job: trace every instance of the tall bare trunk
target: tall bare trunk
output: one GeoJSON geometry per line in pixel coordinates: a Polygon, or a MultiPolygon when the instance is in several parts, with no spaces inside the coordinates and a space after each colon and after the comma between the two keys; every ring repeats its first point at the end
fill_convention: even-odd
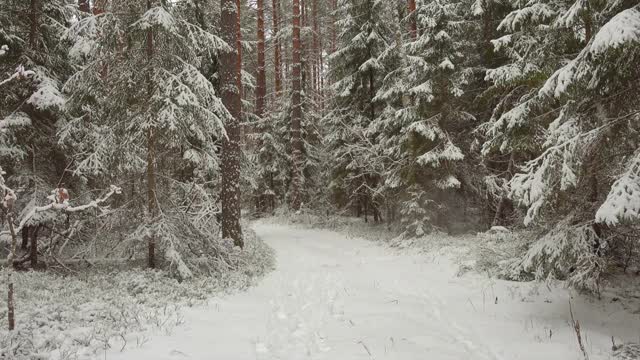
{"type": "Polygon", "coordinates": [[[242,39],[241,16],[241,0],[236,0],[237,13],[235,19],[236,19],[235,26],[236,31],[237,35],[237,54],[236,71],[239,75],[237,81],[239,92],[240,100],[243,96],[242,71],[243,52],[242,43],[242,39]]]}
{"type": "Polygon", "coordinates": [[[585,43],[589,43],[593,35],[593,21],[592,14],[591,5],[589,1],[587,1],[586,4],[586,11],[584,11],[582,16],[585,28],[585,43]]]}
{"type": "Polygon", "coordinates": [[[495,26],[493,23],[493,5],[489,2],[485,2],[485,6],[484,11],[482,15],[483,29],[483,49],[484,61],[486,66],[490,66],[492,60],[493,50],[494,48],[491,42],[491,40],[495,38],[494,34],[495,30],[495,26]]]}
{"type": "Polygon", "coordinates": [[[30,11],[29,16],[30,20],[29,43],[32,50],[35,50],[36,46],[38,27],[39,27],[38,20],[38,0],[30,0],[30,11]]]}
{"type": "MultiPolygon", "coordinates": [[[[317,9],[314,15],[317,30],[316,31],[318,41],[316,49],[317,74],[318,84],[318,93],[320,110],[323,111],[324,109],[324,74],[323,70],[324,66],[324,59],[323,61],[324,53],[323,30],[324,23],[323,18],[318,18],[317,9]]],[[[315,5],[317,0],[314,0],[315,5]]]]}
{"type": "Polygon", "coordinates": [[[221,32],[223,40],[232,47],[233,51],[220,55],[220,77],[222,102],[229,112],[231,116],[226,119],[225,126],[227,137],[223,139],[222,158],[222,190],[221,194],[222,210],[222,236],[226,239],[233,239],[235,246],[244,247],[240,222],[240,156],[241,82],[240,76],[241,66],[241,52],[239,34],[239,1],[233,0],[221,0],[222,15],[221,20],[221,32]]]}
{"type": "Polygon", "coordinates": [[[297,211],[301,206],[302,170],[302,149],[301,126],[302,117],[301,98],[301,69],[302,65],[301,58],[300,19],[301,21],[300,4],[300,0],[293,0],[293,53],[292,86],[293,91],[292,96],[292,117],[291,124],[292,158],[292,208],[297,211]]]}
{"type": "Polygon", "coordinates": [[[332,0],[331,23],[331,49],[332,53],[336,51],[337,49],[337,31],[336,26],[337,18],[336,14],[337,10],[337,0],[332,0]]]}
{"type": "Polygon", "coordinates": [[[313,53],[312,65],[313,83],[314,96],[318,99],[319,89],[320,89],[319,70],[319,59],[320,55],[319,50],[319,39],[318,35],[319,31],[318,16],[317,4],[317,0],[312,0],[312,7],[313,35],[312,39],[313,53]]]}
{"type": "Polygon", "coordinates": [[[280,12],[279,0],[272,0],[273,14],[273,29],[272,33],[274,37],[274,60],[275,96],[277,97],[281,90],[282,73],[281,64],[281,52],[280,43],[278,35],[279,31],[279,10],[280,12]]]}
{"type": "Polygon", "coordinates": [[[415,12],[416,12],[416,0],[408,0],[408,8],[410,20],[410,28],[411,38],[414,40],[418,39],[417,38],[417,20],[415,12]]]}
{"type": "Polygon", "coordinates": [[[257,68],[256,104],[255,114],[261,119],[264,114],[266,91],[265,50],[264,13],[264,0],[257,0],[257,36],[258,40],[257,59],[258,63],[257,68]]]}
{"type": "Polygon", "coordinates": [[[369,94],[370,100],[369,98],[370,106],[370,120],[373,122],[375,119],[375,104],[374,99],[376,95],[375,79],[375,75],[373,70],[369,70],[369,94]]]}
{"type": "Polygon", "coordinates": [[[7,203],[7,216],[11,237],[11,251],[8,257],[8,268],[7,273],[8,295],[7,301],[8,311],[8,330],[11,331],[15,329],[15,311],[14,288],[13,277],[15,256],[17,249],[17,243],[16,234],[14,226],[13,199],[10,199],[7,203]]]}
{"type": "MultiPolygon", "coordinates": [[[[148,217],[149,223],[153,222],[157,215],[156,162],[156,138],[155,129],[149,127],[146,134],[147,140],[147,185],[148,217]]],[[[147,76],[147,88],[149,101],[153,95],[154,90],[152,78],[152,64],[154,53],[154,34],[152,28],[148,28],[146,36],[146,50],[148,71],[147,76]]],[[[155,269],[155,234],[151,233],[148,237],[148,266],[155,269]]],[[[152,8],[151,0],[147,0],[147,10],[152,8]]]]}

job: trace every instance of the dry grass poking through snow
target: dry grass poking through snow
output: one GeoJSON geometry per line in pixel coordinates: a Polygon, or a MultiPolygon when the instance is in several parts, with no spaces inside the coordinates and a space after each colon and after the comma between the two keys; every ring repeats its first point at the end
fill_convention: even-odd
{"type": "MultiPolygon", "coordinates": [[[[236,269],[221,271],[217,277],[203,277],[181,282],[167,276],[167,272],[146,270],[90,269],[71,275],[58,274],[51,272],[23,272],[15,274],[17,330],[8,334],[4,322],[0,331],[0,359],[31,359],[72,360],[93,359],[111,348],[121,350],[142,345],[155,333],[169,333],[182,322],[181,308],[203,305],[215,293],[236,291],[252,285],[259,278],[273,268],[274,252],[246,227],[246,249],[234,255],[236,269]]],[[[0,274],[0,287],[4,290],[6,286],[6,275],[4,269],[0,274]]],[[[7,319],[7,309],[3,306],[0,310],[0,319],[7,319]]]]}

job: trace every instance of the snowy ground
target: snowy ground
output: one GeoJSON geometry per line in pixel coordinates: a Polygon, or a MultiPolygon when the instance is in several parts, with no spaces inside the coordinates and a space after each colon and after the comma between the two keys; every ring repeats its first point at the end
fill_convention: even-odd
{"type": "Polygon", "coordinates": [[[184,325],[170,335],[160,335],[138,348],[120,353],[114,350],[105,357],[110,360],[215,359],[233,360],[302,359],[350,360],[355,359],[454,359],[505,360],[528,359],[563,360],[582,359],[573,329],[569,325],[569,304],[571,300],[575,318],[580,321],[590,359],[610,359],[612,335],[619,341],[640,341],[640,311],[634,313],[624,310],[620,302],[599,302],[573,295],[565,289],[533,284],[498,281],[476,274],[456,275],[458,267],[444,251],[428,254],[398,254],[373,242],[349,238],[331,231],[295,229],[285,225],[255,224],[255,231],[277,251],[278,269],[266,277],[262,283],[246,292],[212,300],[208,307],[189,309],[184,313],[184,325]]]}

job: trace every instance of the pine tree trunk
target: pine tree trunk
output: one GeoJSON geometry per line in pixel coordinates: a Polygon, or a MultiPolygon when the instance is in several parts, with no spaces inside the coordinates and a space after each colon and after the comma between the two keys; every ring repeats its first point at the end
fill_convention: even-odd
{"type": "Polygon", "coordinates": [[[369,70],[369,91],[370,91],[369,95],[370,99],[369,98],[370,108],[370,119],[372,123],[375,119],[375,106],[374,99],[376,95],[375,80],[375,75],[373,70],[369,70]]]}
{"type": "Polygon", "coordinates": [[[29,13],[30,20],[29,43],[31,50],[35,50],[36,46],[37,34],[39,25],[38,24],[38,5],[37,0],[30,0],[30,15],[29,13]]]}
{"type": "Polygon", "coordinates": [[[332,0],[331,23],[331,52],[334,53],[337,49],[337,33],[336,26],[337,18],[336,14],[337,10],[337,0],[332,0]]]}
{"type": "Polygon", "coordinates": [[[281,64],[281,55],[280,42],[278,37],[279,29],[279,13],[280,9],[279,4],[279,0],[272,0],[273,22],[273,31],[272,31],[274,38],[274,67],[275,89],[275,97],[277,98],[281,90],[282,73],[281,64]]]}
{"type": "Polygon", "coordinates": [[[338,20],[336,17],[336,13],[338,10],[338,0],[332,0],[331,3],[331,53],[332,53],[336,52],[338,45],[338,32],[336,29],[336,23],[338,20]]]}
{"type": "Polygon", "coordinates": [[[292,117],[291,124],[292,158],[292,209],[299,210],[301,206],[302,170],[302,149],[301,126],[302,119],[301,96],[301,69],[302,65],[301,58],[301,37],[300,23],[301,19],[300,6],[300,0],[293,0],[293,55],[292,86],[293,90],[292,97],[292,117]]]}
{"type": "Polygon", "coordinates": [[[408,8],[410,20],[410,32],[412,40],[416,40],[417,38],[417,20],[415,12],[416,12],[416,0],[408,0],[408,8]]]}
{"type": "Polygon", "coordinates": [[[220,85],[222,102],[231,115],[226,121],[225,126],[227,137],[223,139],[222,156],[222,188],[221,192],[222,212],[222,236],[226,239],[232,239],[236,246],[244,247],[240,222],[240,139],[241,99],[240,88],[241,54],[239,34],[239,8],[236,0],[221,0],[222,14],[221,19],[221,34],[224,41],[232,47],[234,51],[221,54],[220,59],[220,85]]]}
{"type": "Polygon", "coordinates": [[[21,235],[22,239],[21,248],[22,250],[26,250],[29,244],[29,234],[30,228],[31,227],[24,225],[21,231],[21,235]]]}
{"type": "Polygon", "coordinates": [[[312,61],[313,67],[313,85],[314,95],[317,101],[319,100],[318,96],[320,91],[319,68],[319,60],[320,56],[319,45],[319,32],[318,17],[317,0],[312,0],[312,9],[313,31],[313,36],[312,40],[313,44],[313,57],[312,61]]]}
{"type": "Polygon", "coordinates": [[[93,13],[94,15],[98,15],[104,13],[106,10],[106,4],[108,0],[96,0],[94,3],[93,9],[93,13]]]}
{"type": "Polygon", "coordinates": [[[258,42],[257,55],[257,75],[256,98],[256,107],[255,112],[258,118],[262,118],[264,114],[266,91],[265,53],[264,10],[264,0],[257,0],[257,38],[258,42]]]}
{"type": "MultiPolygon", "coordinates": [[[[510,200],[508,195],[503,195],[500,200],[491,226],[497,226],[503,223],[504,215],[506,209],[509,204],[510,200]]],[[[509,162],[507,170],[507,180],[510,180],[514,170],[515,162],[515,153],[512,152],[510,156],[509,162]]]]}
{"type": "MultiPolygon", "coordinates": [[[[324,67],[324,63],[323,59],[324,55],[323,51],[324,47],[323,36],[323,26],[324,22],[321,20],[324,18],[318,18],[317,12],[314,16],[317,25],[317,32],[318,42],[316,51],[317,55],[317,68],[318,86],[318,90],[319,104],[322,115],[324,111],[324,75],[323,71],[324,67]]],[[[314,0],[314,2],[318,0],[314,0]]]]}
{"type": "MultiPolygon", "coordinates": [[[[300,0],[300,26],[301,32],[300,41],[301,67],[301,91],[306,94],[310,94],[310,90],[309,86],[311,77],[310,66],[311,65],[308,52],[308,47],[305,41],[305,37],[302,36],[302,32],[308,27],[308,20],[306,4],[305,0],[300,0]]],[[[303,100],[301,95],[301,104],[303,100]]]]}
{"type": "Polygon", "coordinates": [[[79,10],[86,13],[90,13],[90,5],[89,0],[78,0],[78,2],[79,10]]]}
{"type": "Polygon", "coordinates": [[[593,21],[592,14],[591,5],[589,1],[586,1],[586,8],[582,15],[583,23],[584,21],[585,33],[585,42],[587,45],[590,41],[593,35],[593,21]]]}
{"type": "MultiPolygon", "coordinates": [[[[147,182],[148,220],[150,225],[155,220],[157,212],[156,181],[156,136],[155,131],[152,127],[148,127],[146,135],[147,139],[147,182]]],[[[151,28],[147,30],[146,39],[146,51],[148,66],[147,88],[149,101],[153,95],[152,70],[152,62],[154,54],[154,34],[151,28]]],[[[156,265],[155,258],[155,234],[151,233],[148,237],[148,266],[154,269],[156,265]]],[[[147,10],[152,8],[151,0],[147,0],[147,10]]]]}
{"type": "Polygon", "coordinates": [[[8,296],[7,300],[8,312],[8,330],[11,331],[15,329],[15,311],[14,288],[13,278],[14,266],[14,262],[17,249],[17,238],[14,226],[13,204],[13,200],[9,200],[7,203],[7,218],[11,236],[11,251],[8,257],[7,281],[8,287],[8,296]]]}
{"type": "MultiPolygon", "coordinates": [[[[241,16],[241,0],[236,0],[236,4],[237,10],[235,28],[236,26],[237,38],[237,54],[236,71],[239,75],[237,81],[239,92],[240,100],[243,96],[242,71],[243,52],[242,43],[242,39],[241,16]]],[[[239,116],[238,119],[242,119],[239,116]]]]}
{"type": "Polygon", "coordinates": [[[32,269],[36,269],[38,265],[38,238],[39,226],[34,226],[33,228],[32,226],[32,231],[30,232],[31,236],[30,255],[30,261],[31,267],[32,269]]]}
{"type": "Polygon", "coordinates": [[[492,23],[492,9],[490,4],[487,4],[484,12],[482,16],[483,18],[483,36],[484,56],[485,64],[489,65],[491,61],[491,56],[493,53],[493,46],[490,40],[494,39],[493,32],[494,34],[494,27],[492,23]]]}

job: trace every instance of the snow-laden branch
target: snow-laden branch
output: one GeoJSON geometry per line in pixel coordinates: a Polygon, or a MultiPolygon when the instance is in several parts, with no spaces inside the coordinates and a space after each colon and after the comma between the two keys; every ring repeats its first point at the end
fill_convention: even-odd
{"type": "Polygon", "coordinates": [[[58,203],[55,198],[50,197],[53,202],[45,206],[35,207],[20,221],[20,224],[16,232],[19,232],[27,222],[31,219],[38,213],[51,210],[58,211],[62,211],[68,213],[80,212],[86,210],[100,207],[100,204],[106,202],[109,198],[115,194],[121,194],[121,188],[111,184],[110,191],[101,198],[92,201],[86,204],[77,206],[71,206],[66,199],[64,199],[58,203]]]}
{"type": "Polygon", "coordinates": [[[16,70],[16,72],[8,78],[4,80],[0,81],[0,87],[3,86],[16,79],[20,79],[25,78],[31,76],[35,74],[34,72],[29,70],[25,70],[23,66],[21,64],[16,70]]]}

